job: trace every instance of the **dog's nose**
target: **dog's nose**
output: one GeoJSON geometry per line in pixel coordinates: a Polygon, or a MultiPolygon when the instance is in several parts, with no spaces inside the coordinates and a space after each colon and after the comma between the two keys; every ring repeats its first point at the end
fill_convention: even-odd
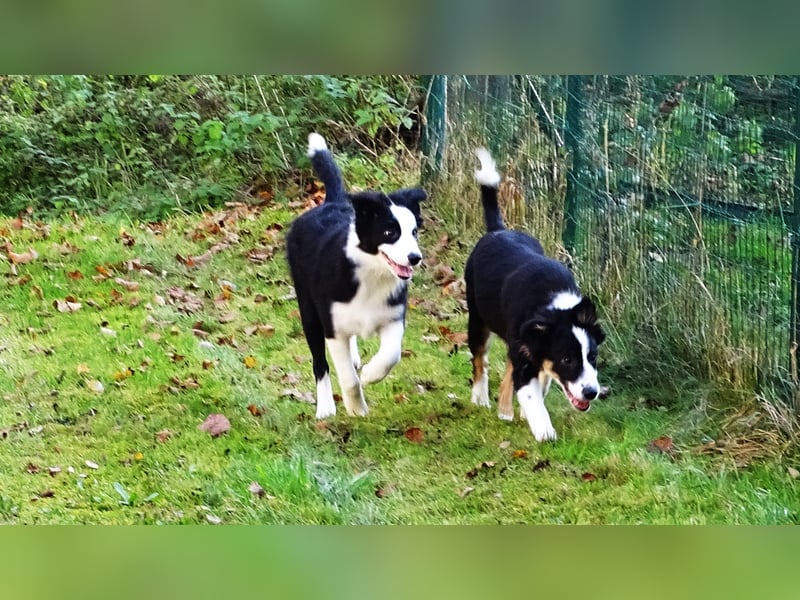
{"type": "Polygon", "coordinates": [[[591,400],[595,399],[598,395],[598,391],[595,387],[591,386],[585,386],[582,390],[582,394],[584,399],[591,400]]]}
{"type": "Polygon", "coordinates": [[[416,253],[412,253],[408,255],[408,260],[410,264],[410,265],[415,266],[422,260],[422,256],[416,253]]]}

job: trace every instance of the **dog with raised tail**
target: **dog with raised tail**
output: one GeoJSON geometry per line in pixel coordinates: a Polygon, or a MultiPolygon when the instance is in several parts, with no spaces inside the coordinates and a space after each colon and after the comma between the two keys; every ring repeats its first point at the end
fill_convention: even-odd
{"type": "Polygon", "coordinates": [[[346,193],[341,174],[322,136],[313,132],[308,139],[308,152],[314,172],[325,185],[325,202],[296,218],[287,236],[286,244],[289,266],[296,293],[303,329],[313,360],[313,370],[316,381],[316,419],[332,417],[336,412],[326,353],[326,344],[336,370],[346,411],[352,415],[366,415],[368,411],[362,385],[380,381],[400,359],[405,325],[408,281],[423,258],[416,237],[421,222],[420,203],[428,196],[422,188],[406,188],[386,194],[378,191],[346,193]],[[357,337],[364,337],[380,335],[380,346],[374,357],[362,368],[357,343],[357,337]]]}
{"type": "Polygon", "coordinates": [[[498,414],[502,420],[514,420],[512,397],[516,392],[521,417],[527,421],[536,441],[556,440],[557,436],[544,401],[552,381],[556,381],[572,407],[585,413],[600,392],[596,362],[598,346],[606,337],[598,321],[595,306],[591,300],[582,296],[572,274],[564,264],[546,256],[538,240],[525,233],[506,229],[498,202],[499,173],[489,152],[481,147],[475,152],[481,164],[475,175],[480,188],[487,233],[477,243],[467,261],[465,271],[468,312],[468,341],[472,356],[473,375],[471,400],[475,404],[489,408],[488,352],[491,335],[496,333],[507,345],[506,369],[499,389],[498,414]]]}

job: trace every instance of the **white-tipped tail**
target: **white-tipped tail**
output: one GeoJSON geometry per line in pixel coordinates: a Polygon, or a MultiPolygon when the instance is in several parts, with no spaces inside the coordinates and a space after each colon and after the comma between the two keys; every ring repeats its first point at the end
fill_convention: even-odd
{"type": "Polygon", "coordinates": [[[475,153],[480,162],[480,169],[475,171],[475,176],[477,181],[480,185],[498,188],[500,181],[500,176],[496,168],[495,162],[487,149],[482,147],[475,150],[475,153]]]}
{"type": "Polygon", "coordinates": [[[307,155],[312,158],[316,153],[320,151],[327,150],[328,148],[324,138],[318,133],[315,132],[308,135],[308,148],[307,155]]]}

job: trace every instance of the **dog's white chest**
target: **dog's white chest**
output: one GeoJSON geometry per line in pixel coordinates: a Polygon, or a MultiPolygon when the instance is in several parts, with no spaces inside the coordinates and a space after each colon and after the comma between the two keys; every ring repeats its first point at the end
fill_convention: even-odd
{"type": "Polygon", "coordinates": [[[339,337],[356,335],[363,338],[373,335],[384,325],[402,318],[403,310],[403,305],[389,305],[388,300],[394,288],[381,287],[370,289],[362,284],[356,294],[351,301],[346,303],[334,302],[331,307],[331,312],[335,334],[339,337]]]}

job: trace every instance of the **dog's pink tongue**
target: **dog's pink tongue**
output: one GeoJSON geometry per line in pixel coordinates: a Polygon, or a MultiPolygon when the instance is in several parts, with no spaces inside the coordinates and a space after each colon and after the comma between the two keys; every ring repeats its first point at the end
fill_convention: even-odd
{"type": "Polygon", "coordinates": [[[397,276],[403,279],[408,279],[412,277],[413,271],[413,267],[400,265],[396,263],[392,263],[391,267],[392,266],[397,276]]]}

